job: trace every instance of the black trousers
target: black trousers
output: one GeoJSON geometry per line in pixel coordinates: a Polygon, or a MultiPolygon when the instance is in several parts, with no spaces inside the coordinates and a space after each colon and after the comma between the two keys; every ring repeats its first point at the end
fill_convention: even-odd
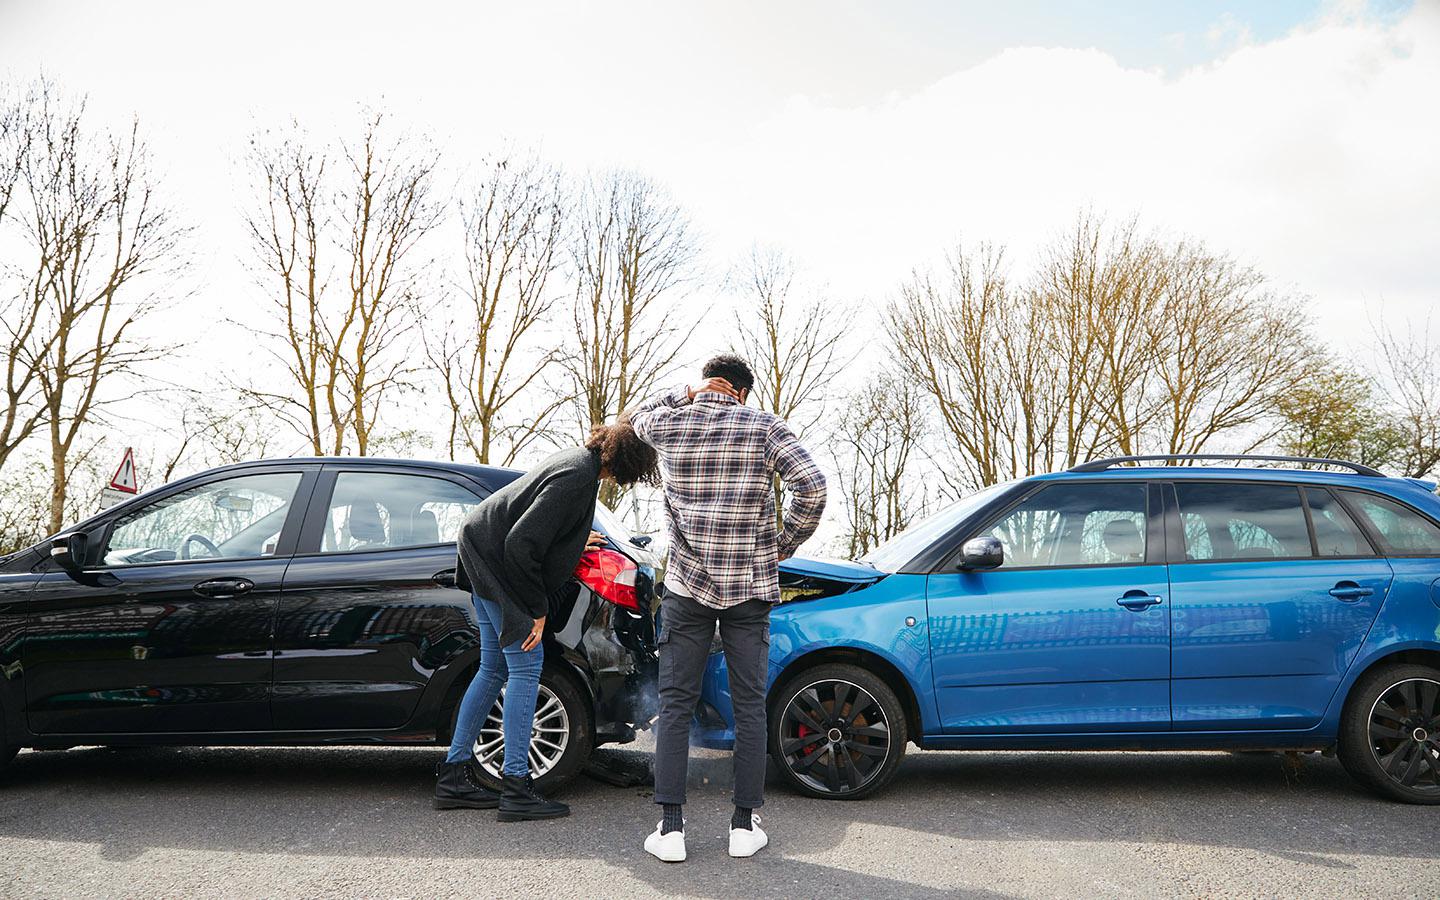
{"type": "Polygon", "coordinates": [[[659,686],[660,708],[656,737],[654,801],[659,804],[681,804],[685,803],[690,727],[701,693],[702,681],[717,623],[726,660],[735,722],[734,771],[734,804],[753,809],[763,805],[767,734],[765,700],[768,667],[770,603],[755,599],[720,611],[670,591],[663,602],[659,657],[659,686]]]}

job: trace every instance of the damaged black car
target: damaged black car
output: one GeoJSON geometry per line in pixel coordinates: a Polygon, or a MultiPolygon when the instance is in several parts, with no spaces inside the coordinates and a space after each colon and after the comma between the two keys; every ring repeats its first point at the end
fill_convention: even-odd
{"type": "MultiPolygon", "coordinates": [[[[521,473],[505,468],[419,461],[326,458],[276,460],[228,466],[185,478],[114,507],[42,543],[0,559],[0,769],[21,749],[55,750],[84,745],[157,745],[448,744],[460,699],[478,665],[479,644],[470,597],[454,588],[456,534],[469,509],[521,473]]],[[[660,593],[657,559],[602,506],[594,524],[609,543],[585,555],[574,579],[552,597],[530,763],[540,785],[554,788],[580,771],[597,745],[630,741],[656,714],[655,611],[660,593]]],[[[497,775],[503,744],[497,703],[475,747],[481,769],[497,775]]]]}

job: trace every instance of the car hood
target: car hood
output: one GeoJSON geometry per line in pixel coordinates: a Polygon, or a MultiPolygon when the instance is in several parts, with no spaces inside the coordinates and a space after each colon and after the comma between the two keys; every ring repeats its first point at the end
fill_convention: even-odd
{"type": "Polygon", "coordinates": [[[796,556],[781,562],[779,567],[782,574],[858,583],[876,582],[887,574],[867,565],[850,561],[796,556]]]}

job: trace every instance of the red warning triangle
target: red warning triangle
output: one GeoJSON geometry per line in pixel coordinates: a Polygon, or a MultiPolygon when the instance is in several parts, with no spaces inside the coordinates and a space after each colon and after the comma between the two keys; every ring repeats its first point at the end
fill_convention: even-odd
{"type": "Polygon", "coordinates": [[[109,487],[122,492],[134,494],[138,492],[138,482],[133,453],[133,449],[127,447],[125,451],[120,464],[109,483],[109,487]]]}

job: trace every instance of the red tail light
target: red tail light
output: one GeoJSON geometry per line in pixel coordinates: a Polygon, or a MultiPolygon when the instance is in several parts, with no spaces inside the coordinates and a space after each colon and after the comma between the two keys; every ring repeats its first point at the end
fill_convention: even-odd
{"type": "Polygon", "coordinates": [[[621,553],[611,550],[602,549],[583,553],[574,576],[606,601],[638,612],[640,608],[636,585],[638,569],[635,563],[621,553]]]}

